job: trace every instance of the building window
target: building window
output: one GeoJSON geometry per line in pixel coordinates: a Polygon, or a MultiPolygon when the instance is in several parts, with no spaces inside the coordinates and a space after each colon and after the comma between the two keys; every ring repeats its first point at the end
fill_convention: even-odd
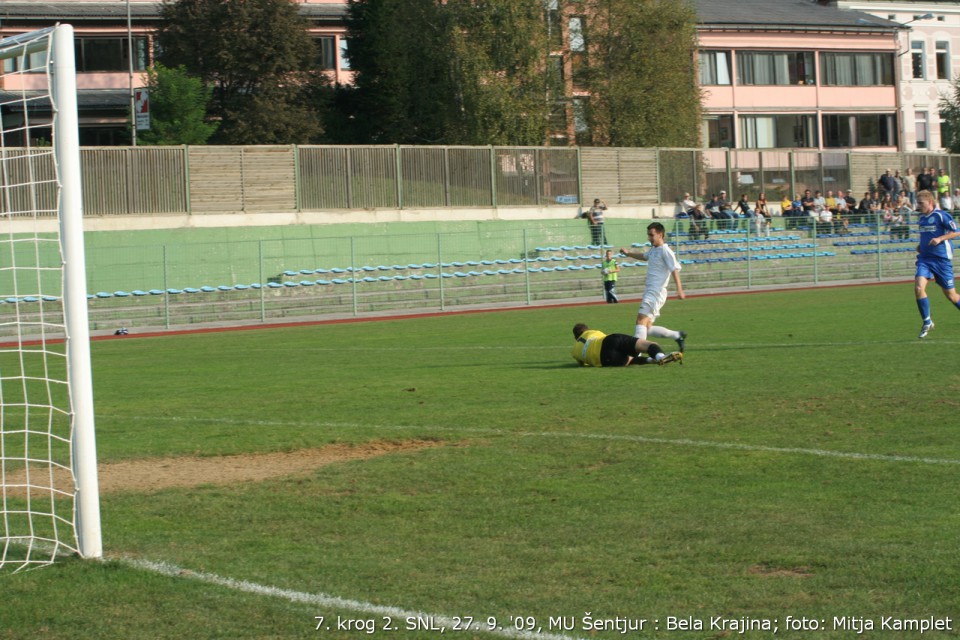
{"type": "Polygon", "coordinates": [[[730,53],[727,51],[701,51],[699,54],[699,73],[701,85],[731,85],[730,66],[730,53]]]}
{"type": "Polygon", "coordinates": [[[950,80],[950,69],[949,43],[944,41],[938,41],[936,44],[936,56],[935,54],[936,63],[937,79],[944,80],[950,80]]]}
{"type": "Polygon", "coordinates": [[[350,71],[350,41],[346,38],[340,38],[340,69],[343,71],[350,71]]]}
{"type": "Polygon", "coordinates": [[[925,79],[924,48],[924,43],[920,41],[915,41],[911,43],[911,47],[912,77],[915,79],[925,79]]]}
{"type": "Polygon", "coordinates": [[[568,23],[568,33],[569,51],[572,83],[575,90],[585,88],[586,84],[587,64],[587,57],[585,29],[585,18],[581,16],[572,16],[568,23]]]}
{"type": "Polygon", "coordinates": [[[23,72],[46,72],[46,52],[39,52],[31,54],[25,58],[21,56],[14,58],[7,58],[3,60],[2,69],[4,73],[23,72]]]}
{"type": "Polygon", "coordinates": [[[917,149],[925,149],[929,148],[928,133],[928,112],[918,111],[915,114],[916,140],[916,145],[917,149]]]}
{"type": "Polygon", "coordinates": [[[821,56],[821,66],[822,84],[829,86],[894,86],[894,61],[893,54],[875,53],[841,53],[823,52],[821,56]]]}
{"type": "Polygon", "coordinates": [[[336,40],[334,36],[321,36],[316,38],[317,60],[317,65],[320,69],[327,70],[333,70],[337,68],[336,63],[336,40]]]}
{"type": "Polygon", "coordinates": [[[740,116],[740,148],[789,148],[793,147],[808,148],[817,146],[817,139],[814,115],[773,115],[769,116],[740,116]]]}
{"type": "Polygon", "coordinates": [[[948,115],[941,111],[939,115],[940,121],[939,129],[940,133],[940,145],[941,147],[949,150],[953,141],[953,133],[951,124],[948,120],[948,115]]]}
{"type": "MultiPolygon", "coordinates": [[[[76,67],[77,72],[128,72],[130,68],[130,43],[127,37],[115,38],[78,37],[74,40],[76,67]]],[[[148,49],[148,39],[144,37],[133,37],[133,71],[146,71],[149,62],[148,49]]]]}
{"type": "Polygon", "coordinates": [[[830,114],[823,116],[822,121],[825,148],[850,147],[863,146],[897,146],[896,119],[895,114],[830,114]]]}
{"type": "Polygon", "coordinates": [[[730,148],[734,146],[734,121],[732,115],[717,115],[706,117],[703,122],[703,140],[708,148],[730,148]]]}
{"type": "Polygon", "coordinates": [[[585,100],[581,98],[576,98],[572,100],[572,108],[574,129],[576,144],[581,145],[588,145],[592,142],[587,117],[585,100]]]}
{"type": "Polygon", "coordinates": [[[548,87],[554,96],[563,96],[566,92],[565,83],[564,64],[563,57],[559,55],[550,55],[548,59],[547,73],[548,87]]]}
{"type": "Polygon", "coordinates": [[[759,52],[743,51],[737,53],[737,61],[738,83],[744,85],[810,85],[815,84],[813,52],[759,52]]]}
{"type": "Polygon", "coordinates": [[[546,3],[546,16],[548,35],[548,43],[551,51],[560,51],[563,47],[563,37],[560,17],[559,0],[548,0],[546,3]]]}
{"type": "Polygon", "coordinates": [[[575,51],[580,52],[585,51],[584,22],[583,16],[574,16],[569,19],[568,26],[568,33],[569,47],[570,51],[575,51]]]}

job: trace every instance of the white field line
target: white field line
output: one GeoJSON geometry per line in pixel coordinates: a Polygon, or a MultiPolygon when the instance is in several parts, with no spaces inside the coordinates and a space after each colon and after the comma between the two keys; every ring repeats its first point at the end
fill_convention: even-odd
{"type": "Polygon", "coordinates": [[[803,455],[832,458],[903,463],[916,463],[934,465],[960,465],[960,459],[938,458],[889,454],[876,454],[796,447],[780,447],[729,442],[663,438],[627,435],[553,432],[516,432],[493,428],[479,428],[401,425],[377,425],[353,423],[310,423],[275,421],[239,420],[216,418],[190,418],[155,416],[131,416],[123,419],[139,421],[159,421],[257,426],[299,426],[385,430],[409,430],[442,431],[513,437],[537,437],[619,441],[690,448],[705,448],[803,455]]]}
{"type": "MultiPolygon", "coordinates": [[[[453,616],[420,612],[343,598],[322,593],[307,593],[223,577],[215,574],[188,570],[168,563],[124,557],[114,559],[128,566],[179,579],[189,579],[238,591],[326,608],[391,618],[395,626],[403,626],[407,620],[428,621],[433,625],[452,631],[457,623],[453,616]]],[[[708,448],[806,455],[847,459],[946,465],[960,465],[960,460],[836,451],[817,449],[776,447],[735,443],[602,434],[589,434],[546,432],[512,432],[499,429],[404,426],[400,425],[364,425],[352,423],[319,423],[312,426],[402,430],[421,429],[521,437],[574,438],[621,441],[689,448],[708,448]]],[[[549,633],[541,627],[534,632],[501,625],[491,630],[482,622],[488,618],[477,615],[470,628],[473,632],[520,640],[580,640],[573,636],[549,633]]],[[[247,421],[209,418],[135,417],[136,420],[162,420],[191,423],[214,423],[263,426],[301,426],[305,424],[273,421],[247,421]]],[[[331,617],[322,623],[333,630],[337,622],[331,617]]]]}
{"type": "MultiPolygon", "coordinates": [[[[390,618],[394,629],[406,629],[407,619],[431,625],[430,630],[441,628],[452,633],[457,625],[464,625],[464,618],[456,619],[452,616],[427,613],[343,598],[321,593],[309,593],[275,587],[229,578],[206,572],[196,572],[167,563],[119,556],[116,561],[131,567],[152,572],[173,578],[193,580],[242,592],[263,596],[279,598],[295,603],[300,603],[325,608],[347,611],[362,615],[371,615],[390,618]]],[[[500,637],[524,640],[578,640],[572,636],[548,633],[542,629],[530,631],[514,628],[511,620],[506,627],[502,626],[507,620],[498,621],[501,625],[491,629],[485,623],[487,617],[476,616],[469,628],[474,632],[488,633],[500,637]]],[[[331,631],[337,631],[337,620],[328,615],[322,624],[331,631]]],[[[376,628],[381,630],[384,620],[376,620],[376,628]]]]}

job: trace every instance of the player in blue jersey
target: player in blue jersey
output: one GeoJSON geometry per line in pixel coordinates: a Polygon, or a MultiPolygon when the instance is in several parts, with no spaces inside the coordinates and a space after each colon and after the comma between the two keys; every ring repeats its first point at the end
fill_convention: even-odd
{"type": "Polygon", "coordinates": [[[960,236],[956,222],[950,215],[938,208],[936,196],[930,191],[925,190],[916,193],[917,205],[920,216],[918,220],[920,239],[917,249],[915,284],[916,301],[922,320],[922,325],[919,338],[923,338],[935,327],[930,314],[930,304],[926,292],[928,281],[933,280],[939,285],[950,302],[960,309],[960,294],[956,291],[952,266],[953,252],[951,240],[960,236]]]}

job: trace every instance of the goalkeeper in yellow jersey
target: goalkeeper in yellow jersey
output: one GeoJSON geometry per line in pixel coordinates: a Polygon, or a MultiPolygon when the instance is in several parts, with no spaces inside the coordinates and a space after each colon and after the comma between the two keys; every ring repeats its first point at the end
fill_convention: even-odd
{"type": "Polygon", "coordinates": [[[572,356],[581,366],[608,367],[649,364],[657,364],[661,365],[676,362],[682,364],[683,354],[679,352],[665,353],[657,343],[652,342],[624,334],[605,334],[601,331],[589,329],[586,324],[578,323],[573,328],[573,334],[576,341],[571,351],[572,356]]]}

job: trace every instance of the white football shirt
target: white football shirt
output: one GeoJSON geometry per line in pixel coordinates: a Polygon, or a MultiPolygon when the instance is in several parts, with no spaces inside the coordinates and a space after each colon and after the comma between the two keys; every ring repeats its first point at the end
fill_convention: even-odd
{"type": "Polygon", "coordinates": [[[647,251],[647,273],[645,285],[645,291],[649,293],[660,294],[666,291],[672,272],[682,268],[674,252],[666,243],[658,247],[650,247],[647,251]]]}

